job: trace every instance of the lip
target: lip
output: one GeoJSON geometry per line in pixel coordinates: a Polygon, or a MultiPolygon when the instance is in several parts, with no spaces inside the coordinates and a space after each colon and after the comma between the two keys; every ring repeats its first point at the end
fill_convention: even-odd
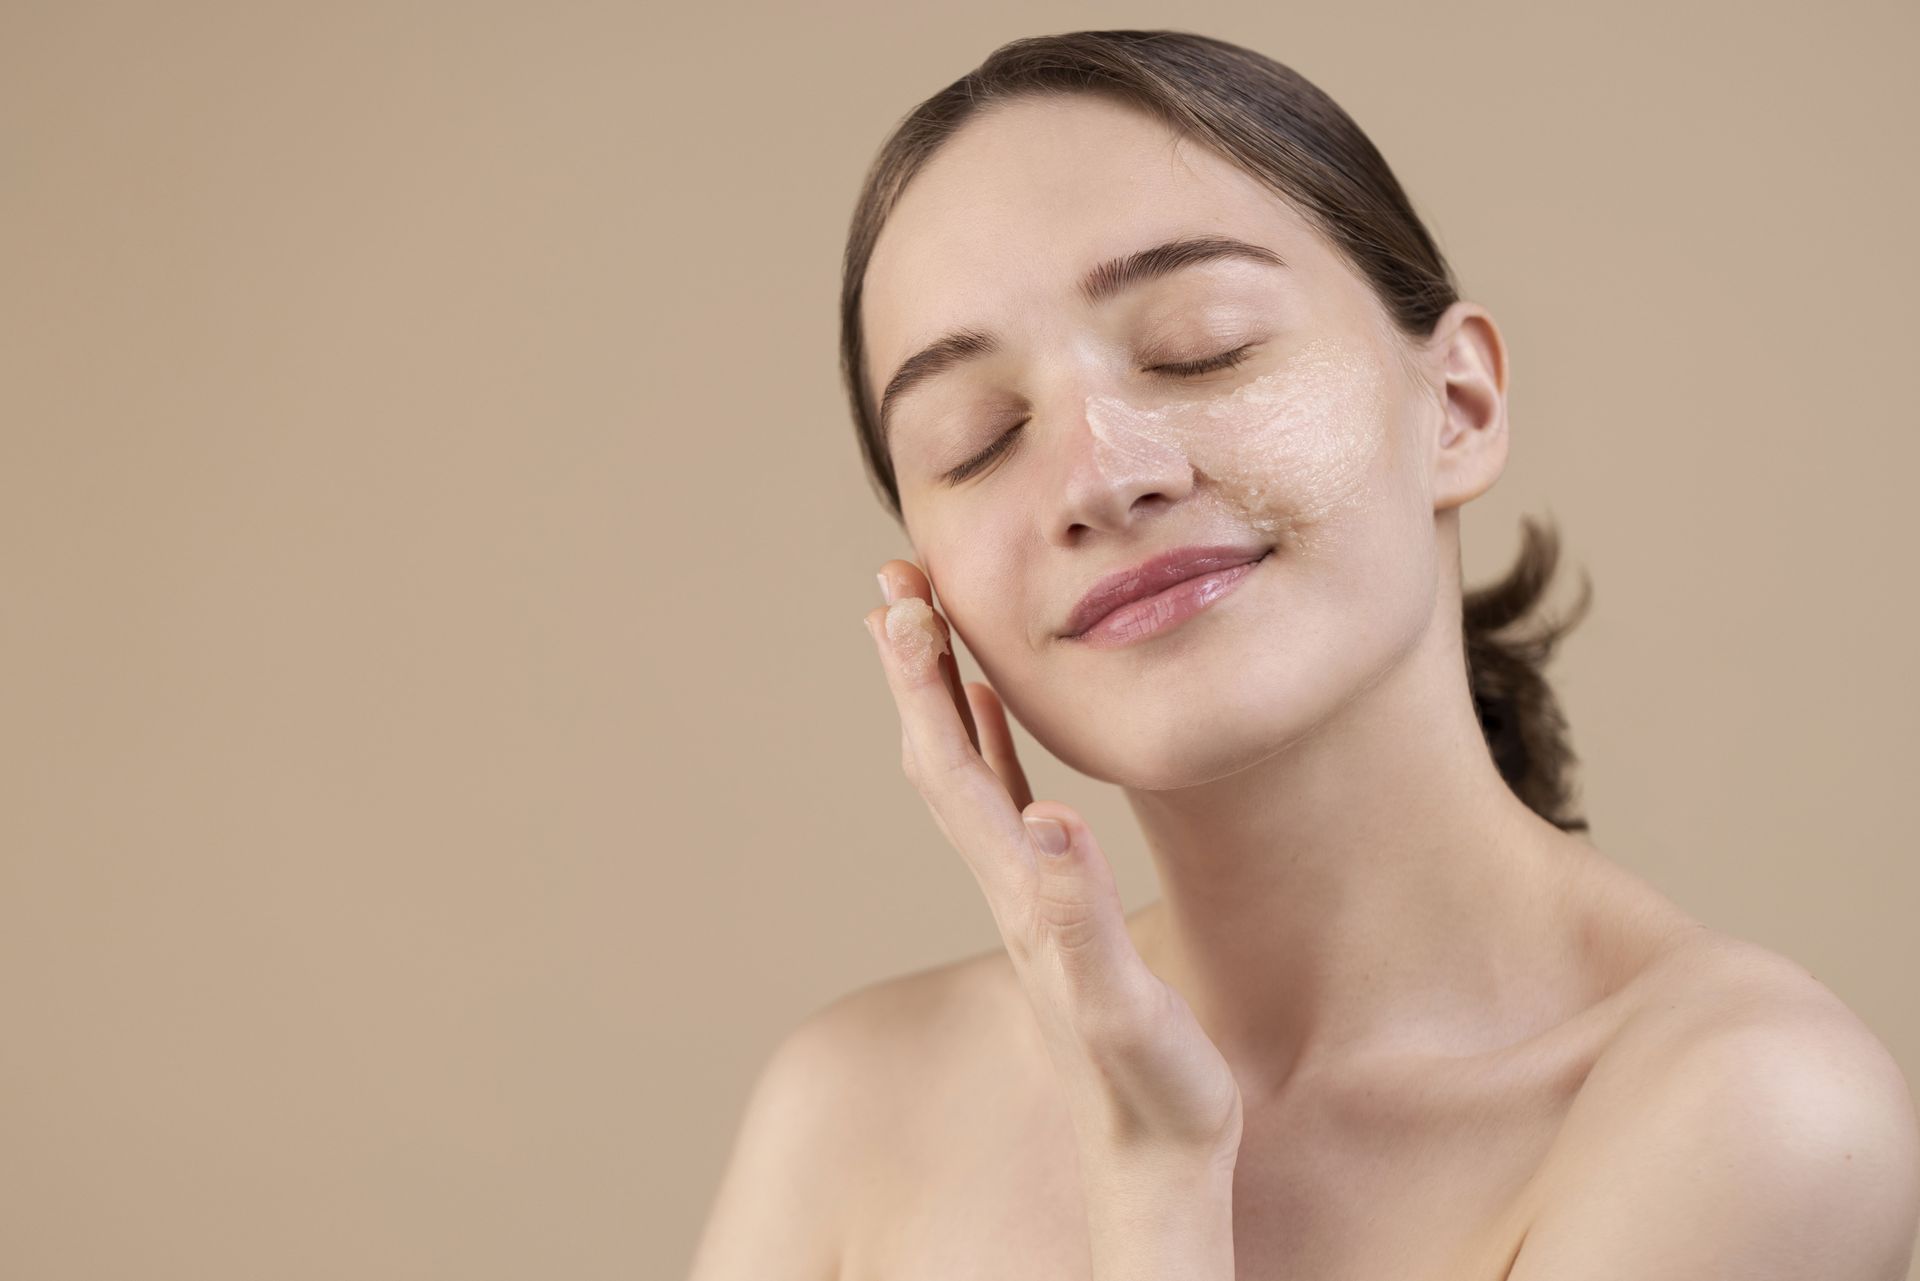
{"type": "Polygon", "coordinates": [[[1178,548],[1101,579],[1093,586],[1073,609],[1063,636],[1068,639],[1080,638],[1122,607],[1161,593],[1190,580],[1258,562],[1272,550],[1270,546],[1209,545],[1178,548]]]}

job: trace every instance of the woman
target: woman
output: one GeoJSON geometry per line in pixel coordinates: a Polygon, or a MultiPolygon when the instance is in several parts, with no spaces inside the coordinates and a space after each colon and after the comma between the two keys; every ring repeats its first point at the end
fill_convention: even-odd
{"type": "Polygon", "coordinates": [[[876,161],[852,226],[844,301],[844,368],[868,462],[916,555],[881,567],[886,604],[865,618],[902,719],[903,766],[985,893],[1005,948],[849,994],[783,1041],[758,1082],[694,1266],[695,1278],[1456,1278],[1460,1281],[1815,1277],[1889,1281],[1904,1274],[1920,1210],[1919,1137],[1904,1078],[1875,1036],[1830,992],[1790,960],[1708,929],[1592,846],[1567,808],[1563,732],[1540,670],[1554,639],[1498,636],[1542,595],[1555,544],[1532,528],[1519,569],[1497,590],[1462,599],[1458,510],[1497,480],[1508,453],[1505,344],[1488,310],[1458,298],[1443,260],[1379,154],[1338,106],[1281,63],[1196,34],[1104,31],[1017,41],[910,115],[876,161]],[[1007,729],[1009,714],[1073,768],[1123,787],[1159,869],[1162,899],[1127,917],[1094,834],[1069,805],[1031,798],[1007,729]],[[951,635],[962,637],[989,680],[960,686],[951,635]]]}

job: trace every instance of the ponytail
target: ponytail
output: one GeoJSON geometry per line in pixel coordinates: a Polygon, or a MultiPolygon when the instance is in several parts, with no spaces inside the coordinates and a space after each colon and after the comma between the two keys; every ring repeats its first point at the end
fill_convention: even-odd
{"type": "Polygon", "coordinates": [[[1557,529],[1522,516],[1523,544],[1517,560],[1503,579],[1463,596],[1463,626],[1469,686],[1481,727],[1497,767],[1517,796],[1538,814],[1564,831],[1588,831],[1587,819],[1571,812],[1572,770],[1578,759],[1569,743],[1568,726],[1543,670],[1561,639],[1584,618],[1592,598],[1592,583],[1583,569],[1581,597],[1565,616],[1521,629],[1516,626],[1542,601],[1560,555],[1557,529]]]}

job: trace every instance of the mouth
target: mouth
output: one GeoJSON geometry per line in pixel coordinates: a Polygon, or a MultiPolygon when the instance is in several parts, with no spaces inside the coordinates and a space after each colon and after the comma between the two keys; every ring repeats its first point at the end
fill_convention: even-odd
{"type": "Polygon", "coordinates": [[[1275,549],[1271,546],[1254,548],[1202,547],[1179,549],[1103,580],[1082,599],[1063,638],[1099,649],[1129,644],[1172,628],[1227,594],[1275,549]]]}

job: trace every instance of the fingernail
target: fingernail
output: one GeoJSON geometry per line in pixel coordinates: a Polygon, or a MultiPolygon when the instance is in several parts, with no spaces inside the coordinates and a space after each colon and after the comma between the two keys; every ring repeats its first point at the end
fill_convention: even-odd
{"type": "Polygon", "coordinates": [[[1066,852],[1068,845],[1068,836],[1065,826],[1057,819],[1027,816],[1022,818],[1038,847],[1050,856],[1059,856],[1066,852]]]}
{"type": "Polygon", "coordinates": [[[893,599],[891,584],[885,572],[877,572],[876,577],[883,603],[891,604],[893,599]]]}

